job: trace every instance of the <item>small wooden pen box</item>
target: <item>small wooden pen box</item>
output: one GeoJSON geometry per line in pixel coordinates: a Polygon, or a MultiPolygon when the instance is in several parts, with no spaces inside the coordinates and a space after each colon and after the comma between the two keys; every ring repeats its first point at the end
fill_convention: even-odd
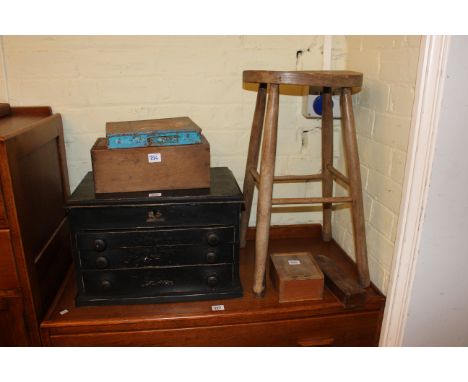
{"type": "Polygon", "coordinates": [[[299,301],[318,300],[323,298],[324,276],[320,268],[310,252],[297,252],[295,253],[275,253],[270,255],[271,262],[270,271],[270,277],[279,295],[279,303],[299,301]]]}

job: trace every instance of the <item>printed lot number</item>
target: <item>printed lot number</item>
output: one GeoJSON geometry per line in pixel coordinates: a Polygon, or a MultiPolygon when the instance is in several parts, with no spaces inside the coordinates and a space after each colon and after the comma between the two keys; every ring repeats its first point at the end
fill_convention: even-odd
{"type": "Polygon", "coordinates": [[[161,154],[159,153],[152,153],[148,154],[148,162],[151,163],[156,163],[161,162],[161,154]]]}

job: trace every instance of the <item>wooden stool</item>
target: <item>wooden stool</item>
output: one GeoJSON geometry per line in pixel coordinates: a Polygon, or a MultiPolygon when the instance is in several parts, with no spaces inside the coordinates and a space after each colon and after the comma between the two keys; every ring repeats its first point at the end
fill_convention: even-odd
{"type": "Polygon", "coordinates": [[[323,204],[323,239],[329,242],[332,238],[331,219],[332,203],[351,203],[352,218],[356,259],[360,284],[364,287],[368,287],[370,283],[367,256],[361,180],[356,134],[352,104],[352,88],[359,88],[362,84],[362,73],[343,71],[243,71],[243,81],[247,83],[258,83],[259,86],[249,145],[243,189],[246,207],[241,216],[240,235],[241,248],[245,246],[247,229],[251,210],[254,188],[256,184],[259,190],[257,213],[255,274],[253,290],[256,295],[261,296],[265,287],[265,270],[268,252],[269,234],[272,205],[297,204],[323,204]],[[274,176],[279,105],[279,88],[280,84],[306,86],[320,89],[322,96],[322,169],[321,174],[274,176]],[[322,181],[322,197],[308,198],[286,198],[272,199],[274,182],[302,181],[314,181],[322,181]],[[346,158],[347,172],[346,176],[333,167],[333,128],[332,93],[340,94],[341,117],[346,158]],[[333,179],[338,179],[349,187],[349,197],[333,197],[333,179]],[[259,158],[260,144],[262,140],[262,130],[264,130],[260,168],[260,174],[257,170],[259,158]]]}

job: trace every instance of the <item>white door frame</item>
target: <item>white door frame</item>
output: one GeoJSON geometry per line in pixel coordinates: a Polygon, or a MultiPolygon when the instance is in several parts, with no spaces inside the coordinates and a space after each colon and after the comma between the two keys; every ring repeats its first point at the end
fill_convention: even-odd
{"type": "Polygon", "coordinates": [[[421,229],[423,224],[429,186],[436,138],[438,126],[450,39],[448,36],[423,36],[421,43],[415,97],[412,114],[411,128],[400,212],[398,231],[395,244],[395,249],[380,340],[380,346],[401,346],[408,312],[420,243],[421,229]]]}

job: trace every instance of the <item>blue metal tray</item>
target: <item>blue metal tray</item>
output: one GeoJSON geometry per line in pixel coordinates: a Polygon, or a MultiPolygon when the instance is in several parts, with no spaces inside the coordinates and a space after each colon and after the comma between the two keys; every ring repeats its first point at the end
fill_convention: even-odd
{"type": "Polygon", "coordinates": [[[152,146],[171,146],[197,144],[201,142],[201,133],[196,131],[170,130],[166,130],[162,131],[145,132],[131,133],[126,133],[112,134],[107,137],[108,148],[112,149],[145,147],[152,146]]]}

